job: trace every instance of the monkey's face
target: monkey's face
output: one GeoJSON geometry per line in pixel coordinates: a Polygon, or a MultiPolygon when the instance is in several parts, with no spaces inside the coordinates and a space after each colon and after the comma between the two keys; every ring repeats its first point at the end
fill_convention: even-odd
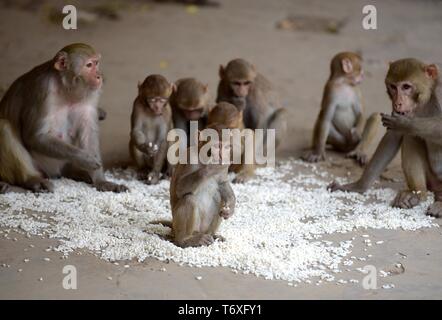
{"type": "Polygon", "coordinates": [[[91,57],[84,59],[83,65],[80,72],[80,75],[84,80],[89,87],[96,90],[97,89],[101,88],[103,81],[102,76],[99,70],[99,65],[101,57],[99,54],[98,54],[91,57]]]}
{"type": "Polygon", "coordinates": [[[412,82],[408,81],[401,81],[399,82],[388,82],[386,85],[388,94],[392,102],[393,111],[399,114],[404,115],[413,115],[418,105],[417,100],[417,95],[416,86],[412,82]]]}
{"type": "Polygon", "coordinates": [[[247,79],[236,79],[231,81],[230,82],[230,87],[234,95],[234,96],[238,97],[243,98],[247,97],[250,91],[250,89],[253,83],[251,80],[247,79]]]}
{"type": "Polygon", "coordinates": [[[184,98],[182,99],[178,99],[178,107],[186,120],[191,121],[196,121],[203,117],[206,107],[204,106],[204,102],[200,99],[188,98],[190,99],[184,98]]]}
{"type": "Polygon", "coordinates": [[[150,97],[146,98],[146,103],[147,105],[152,111],[155,115],[162,115],[165,107],[168,102],[168,98],[159,96],[155,96],[157,97],[150,97]]]}

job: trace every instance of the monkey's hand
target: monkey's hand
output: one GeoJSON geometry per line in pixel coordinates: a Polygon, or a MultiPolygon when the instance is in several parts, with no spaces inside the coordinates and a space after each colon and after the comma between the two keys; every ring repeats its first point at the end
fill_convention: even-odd
{"type": "Polygon", "coordinates": [[[310,150],[306,152],[301,156],[301,159],[307,162],[314,163],[325,160],[325,152],[319,152],[319,153],[313,150],[310,150]]]}
{"type": "Polygon", "coordinates": [[[152,171],[147,175],[145,183],[149,185],[154,185],[159,183],[160,177],[160,173],[158,172],[154,172],[152,171]]]}
{"type": "Polygon", "coordinates": [[[150,157],[152,157],[157,153],[159,148],[158,145],[154,144],[151,142],[147,143],[144,143],[139,146],[139,150],[146,154],[150,157]]]}
{"type": "Polygon", "coordinates": [[[88,171],[93,171],[99,169],[102,165],[101,160],[97,157],[95,155],[91,154],[86,151],[82,150],[82,151],[78,153],[76,159],[74,159],[73,163],[80,168],[85,170],[88,171]]]}
{"type": "Polygon", "coordinates": [[[367,189],[361,186],[360,185],[358,182],[351,183],[343,185],[340,184],[335,181],[334,181],[328,185],[327,190],[331,191],[329,192],[342,191],[355,192],[360,193],[364,193],[367,189]]]}
{"type": "Polygon", "coordinates": [[[408,117],[393,113],[395,114],[389,115],[385,114],[381,114],[383,127],[384,126],[388,129],[406,133],[408,133],[412,131],[412,120],[408,117]]]}
{"type": "Polygon", "coordinates": [[[221,206],[219,214],[222,218],[226,219],[230,218],[233,214],[234,213],[234,209],[226,203],[222,203],[221,206]]]}
{"type": "Polygon", "coordinates": [[[350,158],[355,159],[357,163],[361,166],[364,166],[367,162],[367,155],[363,152],[359,150],[355,149],[356,150],[351,151],[346,154],[346,158],[350,158]]]}
{"type": "Polygon", "coordinates": [[[129,190],[126,186],[113,183],[114,182],[106,181],[100,181],[95,184],[95,186],[98,191],[105,192],[112,192],[119,193],[129,191],[129,190]]]}

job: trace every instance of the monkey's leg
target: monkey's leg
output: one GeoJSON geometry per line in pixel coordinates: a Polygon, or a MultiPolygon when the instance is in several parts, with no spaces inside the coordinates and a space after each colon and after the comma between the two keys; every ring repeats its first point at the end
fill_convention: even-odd
{"type": "MultiPolygon", "coordinates": [[[[283,108],[279,108],[281,109],[278,109],[272,114],[268,120],[266,128],[269,129],[275,129],[275,149],[278,148],[278,147],[283,140],[286,135],[287,131],[287,113],[285,109],[283,108]]],[[[266,139],[266,132],[264,135],[265,140],[263,141],[268,141],[266,139]]],[[[266,148],[264,151],[265,151],[267,155],[267,151],[266,148]]],[[[267,147],[266,142],[265,142],[265,146],[267,147]]]]}
{"type": "Polygon", "coordinates": [[[330,127],[329,134],[327,138],[327,142],[325,143],[329,144],[335,149],[341,152],[345,152],[349,150],[349,142],[344,135],[339,132],[333,124],[331,124],[330,127]]]}
{"type": "Polygon", "coordinates": [[[193,195],[186,195],[177,203],[173,211],[173,227],[175,243],[182,248],[204,246],[210,245],[214,240],[212,235],[205,233],[201,233],[200,230],[201,218],[198,203],[193,195]]]}
{"type": "Polygon", "coordinates": [[[434,192],[435,198],[435,202],[429,206],[426,213],[427,215],[432,216],[437,218],[441,218],[442,216],[442,183],[433,172],[428,172],[428,185],[430,190],[434,192]]]}
{"type": "Polygon", "coordinates": [[[379,113],[374,113],[368,118],[364,128],[360,141],[354,150],[348,153],[346,157],[353,158],[361,165],[365,165],[367,161],[367,152],[369,147],[372,143],[378,131],[381,126],[381,117],[379,113]]]}
{"type": "Polygon", "coordinates": [[[131,157],[135,164],[137,168],[138,172],[138,179],[142,181],[147,181],[150,172],[151,166],[152,161],[149,161],[148,156],[143,153],[137,149],[133,143],[132,144],[132,140],[129,145],[129,150],[131,157]]]}
{"type": "Polygon", "coordinates": [[[53,186],[51,182],[44,179],[34,165],[31,157],[29,153],[24,147],[7,120],[0,119],[0,181],[2,182],[0,186],[0,192],[5,192],[9,189],[6,185],[16,185],[35,192],[53,192],[53,186]]]}
{"type": "Polygon", "coordinates": [[[404,136],[402,146],[402,166],[409,190],[403,190],[398,193],[392,204],[394,207],[407,208],[411,208],[419,204],[421,201],[426,199],[427,193],[427,182],[426,175],[428,171],[428,163],[426,147],[423,141],[410,136],[404,136]]]}

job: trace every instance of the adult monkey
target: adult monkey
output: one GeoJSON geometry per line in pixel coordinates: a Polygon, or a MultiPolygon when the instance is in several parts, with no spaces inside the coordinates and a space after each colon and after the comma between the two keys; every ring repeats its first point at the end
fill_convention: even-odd
{"type": "Polygon", "coordinates": [[[99,70],[100,55],[89,45],[77,43],[67,46],[59,51],[54,58],[36,67],[16,80],[7,91],[0,104],[0,192],[6,192],[12,184],[37,192],[53,191],[53,185],[47,178],[64,176],[92,183],[99,191],[121,192],[128,190],[125,186],[112,183],[106,180],[103,173],[99,147],[97,104],[100,96],[102,85],[102,76],[99,70]]]}
{"type": "Polygon", "coordinates": [[[264,129],[264,152],[267,148],[266,141],[266,129],[275,129],[275,149],[280,144],[287,130],[287,125],[286,121],[287,115],[286,110],[282,107],[270,81],[256,71],[255,66],[248,62],[242,59],[234,59],[227,64],[226,67],[220,66],[219,72],[220,80],[218,87],[218,92],[216,102],[228,102],[234,104],[240,111],[243,110],[243,116],[244,126],[253,130],[258,129],[264,129]]]}
{"type": "Polygon", "coordinates": [[[337,190],[363,192],[367,190],[388,164],[393,159],[400,147],[402,147],[402,167],[407,181],[408,189],[399,192],[393,202],[393,206],[403,208],[410,208],[415,206],[425,199],[427,194],[427,188],[435,193],[435,201],[427,210],[428,215],[442,217],[442,142],[440,121],[442,117],[442,110],[435,91],[438,81],[438,69],[436,65],[432,64],[427,65],[418,60],[409,58],[396,61],[391,63],[385,81],[388,94],[392,102],[393,110],[392,115],[382,115],[383,124],[388,128],[387,132],[382,139],[373,157],[368,164],[360,179],[352,184],[340,185],[334,182],[328,187],[332,191],[337,190]]]}

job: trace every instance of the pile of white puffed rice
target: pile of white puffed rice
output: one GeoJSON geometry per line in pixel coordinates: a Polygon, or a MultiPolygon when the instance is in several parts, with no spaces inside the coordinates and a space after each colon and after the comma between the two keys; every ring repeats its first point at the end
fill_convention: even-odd
{"type": "Polygon", "coordinates": [[[318,277],[325,281],[333,281],[340,268],[346,268],[353,263],[350,257],[354,239],[349,235],[342,241],[326,241],[327,235],[344,234],[355,229],[376,228],[413,230],[434,226],[433,220],[424,215],[424,211],[432,199],[409,211],[389,207],[396,192],[391,189],[372,189],[364,195],[343,192],[329,193],[325,187],[334,177],[314,166],[293,160],[283,162],[276,168],[259,169],[257,178],[244,185],[233,185],[237,198],[236,212],[232,218],[222,223],[220,232],[228,241],[215,243],[208,247],[181,249],[164,239],[170,233],[170,229],[161,225],[150,225],[150,221],[161,219],[171,219],[169,203],[169,181],[164,180],[157,186],[148,186],[136,180],[132,170],[117,170],[106,174],[110,180],[126,184],[131,191],[123,194],[101,193],[85,184],[64,179],[55,181],[55,192],[50,194],[14,193],[0,195],[0,226],[31,235],[45,235],[59,240],[60,244],[56,249],[67,254],[78,248],[91,250],[103,259],[111,261],[135,259],[142,261],[149,257],[195,266],[222,266],[230,268],[235,272],[250,273],[269,279],[282,279],[290,283],[303,281],[310,282],[309,278],[318,277]]]}

